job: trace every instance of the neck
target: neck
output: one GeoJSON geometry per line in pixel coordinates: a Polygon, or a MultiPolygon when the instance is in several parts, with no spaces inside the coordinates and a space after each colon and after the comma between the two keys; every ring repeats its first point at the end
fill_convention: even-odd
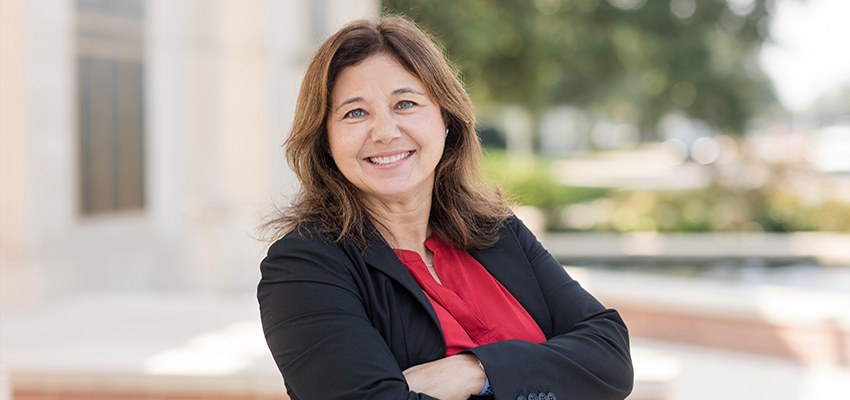
{"type": "Polygon", "coordinates": [[[378,223],[378,229],[387,242],[394,248],[417,251],[425,262],[430,262],[431,256],[424,244],[425,239],[432,233],[429,224],[431,206],[431,194],[428,194],[402,202],[384,202],[378,201],[370,202],[370,208],[378,223]]]}

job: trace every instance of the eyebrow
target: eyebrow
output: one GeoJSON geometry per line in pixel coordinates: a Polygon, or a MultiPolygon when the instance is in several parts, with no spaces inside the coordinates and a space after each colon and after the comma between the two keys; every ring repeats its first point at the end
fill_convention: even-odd
{"type": "Polygon", "coordinates": [[[414,94],[422,95],[424,96],[425,94],[419,91],[412,88],[407,87],[403,87],[395,90],[391,93],[394,95],[411,93],[414,94]]]}
{"type": "MultiPolygon", "coordinates": [[[[416,94],[420,95],[425,96],[425,94],[415,89],[408,87],[403,87],[393,91],[391,95],[408,94],[416,94]]],[[[335,112],[344,106],[348,104],[364,100],[363,97],[354,97],[348,99],[344,101],[340,104],[334,109],[335,112]]]]}

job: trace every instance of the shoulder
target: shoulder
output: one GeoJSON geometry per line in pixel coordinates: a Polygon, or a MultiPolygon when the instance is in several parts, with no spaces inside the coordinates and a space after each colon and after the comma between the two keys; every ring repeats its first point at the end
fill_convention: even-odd
{"type": "Polygon", "coordinates": [[[481,250],[473,251],[473,253],[482,255],[495,254],[501,257],[513,256],[511,257],[521,256],[527,259],[539,244],[536,238],[533,234],[518,217],[512,215],[503,222],[498,231],[499,237],[495,244],[488,248],[481,250]]]}
{"type": "Polygon", "coordinates": [[[521,243],[529,241],[537,241],[536,237],[516,215],[512,215],[505,220],[500,229],[500,235],[499,242],[501,243],[507,240],[514,240],[521,243]]]}
{"type": "Polygon", "coordinates": [[[303,223],[273,243],[269,248],[267,258],[274,257],[285,256],[289,254],[303,252],[312,252],[321,250],[330,251],[334,248],[339,248],[339,244],[311,223],[303,223]]]}
{"type": "Polygon", "coordinates": [[[338,242],[329,236],[310,224],[304,224],[291,231],[271,245],[266,256],[260,264],[260,268],[263,280],[276,280],[328,279],[329,275],[341,277],[349,275],[353,262],[352,258],[357,254],[356,247],[344,240],[338,242]]]}
{"type": "Polygon", "coordinates": [[[541,243],[535,235],[516,215],[507,218],[500,231],[500,239],[494,247],[504,250],[508,249],[522,253],[534,268],[541,262],[548,264],[554,259],[541,243]]]}

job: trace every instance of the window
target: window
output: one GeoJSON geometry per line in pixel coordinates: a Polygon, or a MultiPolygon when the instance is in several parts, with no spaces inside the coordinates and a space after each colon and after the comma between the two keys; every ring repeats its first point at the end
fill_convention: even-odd
{"type": "Polygon", "coordinates": [[[80,169],[81,213],[87,215],[142,209],[144,204],[144,107],[143,24],[143,0],[77,0],[77,51],[80,169]]]}

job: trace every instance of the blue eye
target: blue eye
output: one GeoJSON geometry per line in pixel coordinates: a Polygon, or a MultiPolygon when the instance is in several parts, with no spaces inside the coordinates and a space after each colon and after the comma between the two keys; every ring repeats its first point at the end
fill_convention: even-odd
{"type": "Polygon", "coordinates": [[[396,107],[400,109],[405,109],[413,107],[416,103],[415,103],[411,101],[404,100],[399,102],[396,107]]]}
{"type": "Polygon", "coordinates": [[[350,117],[353,118],[359,118],[365,115],[365,112],[361,109],[355,109],[346,113],[344,117],[346,118],[350,117]]]}

